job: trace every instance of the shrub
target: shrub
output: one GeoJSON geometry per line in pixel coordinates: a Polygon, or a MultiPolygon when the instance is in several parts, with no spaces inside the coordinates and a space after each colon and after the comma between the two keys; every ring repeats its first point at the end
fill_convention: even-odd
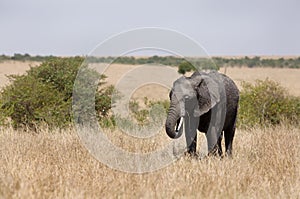
{"type": "Polygon", "coordinates": [[[168,100],[158,101],[152,101],[145,97],[144,100],[144,104],[145,108],[141,108],[138,102],[134,100],[130,101],[129,105],[129,109],[134,120],[141,126],[149,125],[152,122],[159,122],[156,120],[162,120],[163,118],[163,114],[161,111],[162,109],[166,115],[169,108],[169,102],[168,100]]]}
{"type": "Polygon", "coordinates": [[[180,63],[178,67],[178,73],[183,74],[183,76],[186,72],[190,72],[190,71],[194,70],[194,66],[190,63],[186,61],[184,61],[180,63]]]}
{"type": "Polygon", "coordinates": [[[13,85],[5,89],[2,96],[2,106],[1,108],[4,113],[11,118],[14,126],[30,124],[32,127],[34,124],[34,122],[43,120],[45,122],[50,125],[56,124],[61,125],[67,121],[70,120],[70,116],[66,114],[66,110],[68,105],[66,101],[56,99],[63,98],[63,96],[61,93],[49,85],[40,82],[30,76],[17,77],[13,85]]]}
{"type": "Polygon", "coordinates": [[[287,122],[291,124],[295,124],[299,123],[300,117],[300,98],[288,95],[287,91],[276,82],[268,79],[265,80],[257,80],[255,84],[245,83],[245,81],[242,85],[242,90],[240,94],[240,106],[239,111],[238,126],[243,127],[264,126],[275,125],[287,122]]]}
{"type": "MultiPolygon", "coordinates": [[[[2,114],[2,124],[5,117],[10,119],[14,127],[22,127],[26,126],[31,128],[41,124],[46,124],[51,127],[51,126],[64,127],[68,125],[72,122],[72,98],[74,82],[76,78],[79,68],[84,60],[80,57],[75,57],[73,58],[53,58],[44,62],[39,66],[30,69],[26,74],[18,76],[19,75],[9,76],[13,83],[5,87],[1,93],[0,102],[0,107],[2,114]]],[[[97,115],[100,119],[107,118],[111,105],[111,95],[113,91],[113,87],[103,87],[96,92],[95,101],[95,107],[97,115]]],[[[100,77],[99,74],[85,66],[82,67],[89,73],[85,73],[87,82],[91,78],[105,78],[104,76],[100,77]]]]}

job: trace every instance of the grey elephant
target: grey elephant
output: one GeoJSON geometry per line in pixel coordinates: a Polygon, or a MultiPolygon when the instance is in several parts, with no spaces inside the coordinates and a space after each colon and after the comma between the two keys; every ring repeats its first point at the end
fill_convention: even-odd
{"type": "Polygon", "coordinates": [[[187,147],[187,152],[190,154],[196,154],[197,136],[197,128],[200,132],[204,132],[206,136],[208,145],[208,154],[217,154],[222,155],[222,150],[221,143],[224,131],[226,153],[228,156],[232,156],[232,145],[235,132],[239,98],[239,90],[233,81],[225,75],[215,72],[204,73],[196,71],[189,77],[185,77],[183,76],[175,81],[169,95],[170,99],[170,106],[165,125],[166,131],[169,137],[175,139],[181,136],[184,128],[186,137],[187,147]]]}

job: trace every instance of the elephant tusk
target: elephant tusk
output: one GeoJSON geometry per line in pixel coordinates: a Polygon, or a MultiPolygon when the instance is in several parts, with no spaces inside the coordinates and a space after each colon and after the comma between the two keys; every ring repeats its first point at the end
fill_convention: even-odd
{"type": "Polygon", "coordinates": [[[183,121],[183,116],[182,118],[181,116],[180,121],[176,129],[176,132],[180,132],[179,131],[182,125],[183,121]]]}

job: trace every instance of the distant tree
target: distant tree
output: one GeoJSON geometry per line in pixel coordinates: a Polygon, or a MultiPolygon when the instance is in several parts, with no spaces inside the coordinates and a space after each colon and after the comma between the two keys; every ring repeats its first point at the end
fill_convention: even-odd
{"type": "Polygon", "coordinates": [[[178,69],[178,73],[183,74],[183,75],[187,72],[189,72],[193,70],[194,70],[194,67],[193,66],[190,62],[184,61],[180,63],[178,69]]]}

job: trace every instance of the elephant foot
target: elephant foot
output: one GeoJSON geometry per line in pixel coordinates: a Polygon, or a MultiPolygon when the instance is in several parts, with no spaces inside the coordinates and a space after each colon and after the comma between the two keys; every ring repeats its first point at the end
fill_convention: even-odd
{"type": "Polygon", "coordinates": [[[195,159],[193,158],[198,159],[200,158],[200,157],[198,153],[196,152],[188,152],[188,151],[183,154],[187,157],[189,157],[195,159]]]}
{"type": "Polygon", "coordinates": [[[230,151],[231,152],[227,151],[225,154],[225,157],[230,158],[232,158],[232,152],[230,151]]]}
{"type": "Polygon", "coordinates": [[[207,155],[209,157],[218,157],[223,158],[222,149],[217,145],[211,150],[210,151],[207,155]]]}

